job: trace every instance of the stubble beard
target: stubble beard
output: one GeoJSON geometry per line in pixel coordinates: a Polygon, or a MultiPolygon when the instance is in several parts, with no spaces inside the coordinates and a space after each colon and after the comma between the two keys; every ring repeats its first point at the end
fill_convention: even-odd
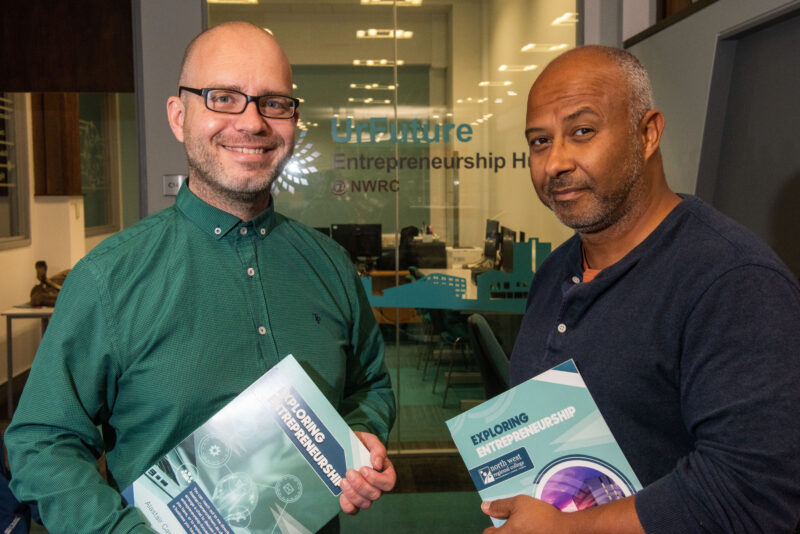
{"type": "MultiPolygon", "coordinates": [[[[263,174],[246,180],[229,175],[221,162],[212,152],[208,145],[200,142],[193,142],[187,139],[186,148],[190,178],[199,181],[219,197],[235,203],[253,203],[269,194],[273,183],[277,180],[293,153],[293,146],[289,147],[279,161],[263,169],[263,174]]],[[[285,145],[281,139],[273,149],[279,152],[285,145]]],[[[260,164],[244,165],[246,171],[259,168],[260,164]]],[[[215,146],[213,138],[210,146],[215,146]]]]}
{"type": "Polygon", "coordinates": [[[604,194],[598,193],[592,179],[577,180],[570,177],[552,179],[547,183],[545,191],[546,204],[551,208],[562,223],[580,234],[591,234],[600,232],[623,220],[637,203],[636,201],[641,192],[637,186],[641,181],[644,163],[638,138],[636,143],[626,155],[619,172],[624,177],[615,189],[604,194]],[[571,213],[573,206],[579,201],[553,201],[552,191],[571,186],[579,186],[588,188],[587,192],[591,197],[591,204],[589,208],[577,213],[571,213]]]}

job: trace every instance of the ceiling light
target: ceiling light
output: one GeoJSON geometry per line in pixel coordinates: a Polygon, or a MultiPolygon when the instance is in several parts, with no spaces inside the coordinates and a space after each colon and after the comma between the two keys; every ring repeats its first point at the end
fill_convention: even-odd
{"type": "Polygon", "coordinates": [[[573,25],[578,22],[578,13],[572,12],[567,12],[562,15],[554,20],[550,25],[557,26],[564,26],[573,25]]]}
{"type": "Polygon", "coordinates": [[[498,71],[505,72],[525,72],[533,70],[538,66],[530,63],[529,65],[501,65],[498,67],[498,71]]]}
{"type": "Polygon", "coordinates": [[[353,103],[376,104],[391,104],[392,101],[388,99],[375,99],[370,97],[368,98],[362,98],[348,97],[347,101],[353,103]]]}
{"type": "Polygon", "coordinates": [[[356,37],[359,39],[389,39],[393,38],[402,39],[409,39],[413,37],[413,31],[409,31],[398,29],[396,32],[392,29],[379,29],[371,28],[367,30],[356,30],[356,37]]]}
{"type": "MultiPolygon", "coordinates": [[[[395,5],[395,0],[362,0],[359,2],[363,5],[388,5],[390,6],[395,5]]],[[[398,7],[409,6],[415,7],[422,5],[422,0],[396,0],[396,4],[398,7]]]]}
{"type": "MultiPolygon", "coordinates": [[[[375,66],[390,67],[395,65],[394,61],[383,58],[381,59],[353,59],[353,65],[358,66],[375,66]]],[[[404,65],[404,60],[397,60],[396,65],[400,66],[404,65]]]]}
{"type": "Polygon", "coordinates": [[[397,87],[393,84],[387,85],[381,85],[377,83],[363,84],[352,83],[348,86],[353,89],[378,90],[393,90],[397,87]]]}
{"type": "Polygon", "coordinates": [[[512,82],[510,81],[499,81],[495,82],[487,81],[481,81],[478,85],[482,87],[495,87],[508,86],[512,84],[512,82]]]}
{"type": "Polygon", "coordinates": [[[521,52],[551,52],[565,49],[569,47],[569,45],[565,43],[556,44],[550,43],[529,43],[521,48],[521,52]]]}

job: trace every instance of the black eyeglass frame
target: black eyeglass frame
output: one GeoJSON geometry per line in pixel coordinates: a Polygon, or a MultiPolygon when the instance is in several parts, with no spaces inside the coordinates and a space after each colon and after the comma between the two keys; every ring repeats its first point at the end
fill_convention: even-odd
{"type": "Polygon", "coordinates": [[[258,113],[265,118],[282,119],[291,119],[296,115],[299,107],[300,101],[296,98],[285,95],[274,94],[270,94],[255,96],[248,95],[237,90],[222,88],[204,88],[200,89],[183,86],[179,86],[178,94],[180,95],[183,90],[203,97],[206,108],[216,113],[233,114],[243,114],[246,110],[250,102],[254,102],[258,113]],[[237,112],[223,111],[212,109],[208,103],[208,94],[215,90],[231,92],[239,94],[245,97],[245,104],[241,111],[237,112]],[[286,98],[292,101],[294,105],[291,116],[286,117],[276,117],[267,115],[263,113],[259,104],[260,99],[268,97],[277,97],[286,98]]]}

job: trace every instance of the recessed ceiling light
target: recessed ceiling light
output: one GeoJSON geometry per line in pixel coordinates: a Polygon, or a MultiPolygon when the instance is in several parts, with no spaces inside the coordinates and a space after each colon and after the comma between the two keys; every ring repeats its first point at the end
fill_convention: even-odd
{"type": "MultiPolygon", "coordinates": [[[[362,0],[359,2],[363,5],[386,5],[390,6],[395,5],[395,0],[362,0]]],[[[422,5],[422,0],[397,0],[396,5],[400,7],[407,6],[411,6],[413,7],[422,5]]]]}
{"type": "Polygon", "coordinates": [[[569,45],[565,43],[556,44],[550,43],[529,43],[521,48],[521,52],[551,52],[565,49],[569,47],[569,45]]]}
{"type": "Polygon", "coordinates": [[[371,28],[367,30],[356,30],[356,37],[359,39],[389,39],[393,38],[402,39],[409,39],[413,37],[413,31],[408,31],[399,29],[396,31],[392,29],[379,29],[371,28]]]}
{"type": "Polygon", "coordinates": [[[557,26],[564,26],[573,25],[578,22],[578,13],[572,12],[567,12],[562,15],[554,20],[550,25],[557,26]]]}
{"type": "Polygon", "coordinates": [[[504,65],[506,64],[498,66],[498,71],[505,72],[525,72],[533,70],[537,68],[537,65],[532,64],[526,65],[504,65]]]}
{"type": "MultiPolygon", "coordinates": [[[[358,66],[371,66],[390,67],[395,65],[395,62],[392,60],[383,59],[353,59],[353,65],[358,66]]],[[[404,63],[404,60],[397,60],[396,65],[401,67],[404,63]]]]}

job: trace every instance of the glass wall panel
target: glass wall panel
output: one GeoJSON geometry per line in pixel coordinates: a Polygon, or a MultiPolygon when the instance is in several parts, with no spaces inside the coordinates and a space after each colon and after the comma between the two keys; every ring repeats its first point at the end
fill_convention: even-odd
{"type": "Polygon", "coordinates": [[[399,418],[390,437],[390,448],[398,452],[444,451],[453,449],[444,421],[491,395],[465,322],[471,313],[484,314],[508,356],[513,347],[533,272],[549,251],[571,235],[537,199],[530,182],[524,127],[527,92],[539,71],[559,53],[575,45],[575,0],[423,0],[387,2],[364,0],[282,1],[260,0],[254,5],[209,4],[209,25],[241,19],[269,29],[283,45],[294,67],[295,95],[302,99],[295,155],[274,187],[277,210],[329,234],[351,251],[387,343],[387,360],[398,400],[399,418]]]}
{"type": "Polygon", "coordinates": [[[119,124],[115,94],[99,93],[79,93],[79,123],[81,188],[84,199],[85,225],[88,235],[119,230],[119,132],[119,124]]]}
{"type": "Polygon", "coordinates": [[[0,249],[7,248],[24,244],[25,238],[29,237],[27,191],[28,178],[26,161],[27,157],[25,99],[23,94],[0,93],[0,249]]]}

